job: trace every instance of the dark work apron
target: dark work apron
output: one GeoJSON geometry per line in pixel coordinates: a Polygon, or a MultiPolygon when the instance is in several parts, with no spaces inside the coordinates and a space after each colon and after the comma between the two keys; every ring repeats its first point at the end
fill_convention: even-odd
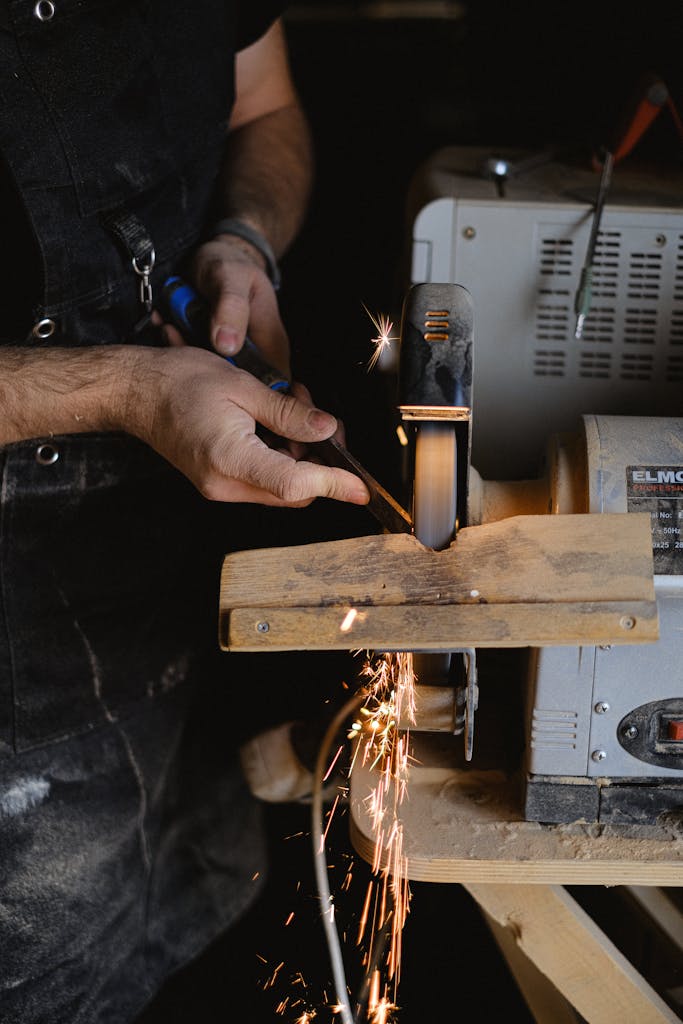
{"type": "MultiPolygon", "coordinates": [[[[0,448],[0,1016],[2,1024],[123,1024],[134,1017],[167,975],[197,953],[255,898],[264,870],[260,815],[240,776],[229,720],[216,702],[240,682],[229,678],[230,663],[216,653],[219,560],[236,532],[230,508],[217,514],[184,477],[144,445],[123,434],[38,438],[0,448]]],[[[211,203],[232,96],[233,6],[219,1],[12,0],[0,8],[0,148],[27,211],[45,271],[27,334],[8,342],[29,345],[156,344],[150,328],[135,329],[141,318],[138,277],[110,219],[132,216],[155,248],[153,290],[172,272],[183,271],[186,255],[213,215],[211,203]]]]}

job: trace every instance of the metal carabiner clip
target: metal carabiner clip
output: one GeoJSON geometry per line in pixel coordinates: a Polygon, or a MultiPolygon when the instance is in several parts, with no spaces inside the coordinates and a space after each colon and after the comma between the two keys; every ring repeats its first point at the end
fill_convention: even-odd
{"type": "Polygon", "coordinates": [[[139,291],[139,297],[145,313],[151,313],[153,305],[153,295],[150,277],[155,264],[155,251],[152,247],[144,263],[140,263],[137,256],[133,256],[131,262],[135,273],[140,278],[139,291]]]}

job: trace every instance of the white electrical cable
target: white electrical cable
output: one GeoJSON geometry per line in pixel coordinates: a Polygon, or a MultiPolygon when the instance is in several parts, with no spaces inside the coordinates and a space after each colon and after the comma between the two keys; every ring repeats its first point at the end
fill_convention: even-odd
{"type": "Polygon", "coordinates": [[[311,834],[313,849],[315,875],[322,912],[322,918],[332,969],[337,1002],[340,1008],[342,1024],[355,1024],[355,1018],[350,1002],[341,947],[334,919],[334,909],[329,886],[323,816],[323,781],[330,751],[335,736],[345,719],[360,707],[364,699],[364,694],[357,694],[341,708],[331,722],[323,738],[317,757],[314,779],[311,810],[311,834]]]}

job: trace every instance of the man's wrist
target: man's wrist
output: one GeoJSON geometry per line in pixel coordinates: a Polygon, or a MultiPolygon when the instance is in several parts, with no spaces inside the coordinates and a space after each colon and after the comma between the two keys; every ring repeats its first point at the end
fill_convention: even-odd
{"type": "Polygon", "coordinates": [[[259,255],[261,264],[276,291],[280,288],[281,275],[274,251],[267,238],[259,231],[250,224],[237,218],[223,218],[213,225],[208,235],[210,239],[225,237],[231,237],[239,239],[259,255]]]}

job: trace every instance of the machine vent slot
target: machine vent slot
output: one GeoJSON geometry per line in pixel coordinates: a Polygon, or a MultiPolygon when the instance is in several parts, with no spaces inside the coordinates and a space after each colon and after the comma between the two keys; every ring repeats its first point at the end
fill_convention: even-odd
{"type": "Polygon", "coordinates": [[[543,341],[553,340],[566,341],[569,324],[569,309],[567,305],[562,306],[540,303],[537,308],[537,321],[536,336],[538,340],[543,341]]]}
{"type": "Polygon", "coordinates": [[[573,268],[573,239],[542,238],[541,242],[540,271],[542,275],[571,276],[573,268]]]}
{"type": "Polygon", "coordinates": [[[578,728],[578,712],[569,710],[542,710],[534,707],[532,719],[531,746],[536,749],[541,748],[576,749],[576,744],[578,728]]]}
{"type": "Polygon", "coordinates": [[[535,376],[550,377],[563,377],[565,374],[565,353],[561,350],[538,349],[535,353],[533,372],[535,376]]]}
{"type": "Polygon", "coordinates": [[[657,315],[655,310],[647,310],[627,308],[625,312],[624,323],[624,342],[629,343],[654,344],[656,337],[657,315]]]}
{"type": "Polygon", "coordinates": [[[593,265],[593,295],[597,298],[616,298],[618,289],[619,261],[621,238],[621,232],[599,232],[596,244],[593,265]]]}
{"type": "Polygon", "coordinates": [[[581,355],[579,367],[579,376],[585,378],[599,378],[604,379],[609,378],[611,365],[611,352],[597,352],[583,351],[581,355]]]}
{"type": "Polygon", "coordinates": [[[628,298],[634,299],[658,299],[661,281],[662,263],[662,253],[633,253],[630,257],[627,291],[628,298]]]}
{"type": "Polygon", "coordinates": [[[678,313],[674,313],[671,320],[670,337],[670,343],[673,345],[683,345],[683,312],[678,313]]]}
{"type": "Polygon", "coordinates": [[[615,309],[606,307],[591,309],[586,319],[583,331],[582,340],[588,342],[594,342],[609,343],[613,341],[615,325],[615,309]]]}
{"type": "Polygon", "coordinates": [[[667,362],[665,379],[667,383],[679,383],[683,382],[683,355],[671,355],[667,362]]]}
{"type": "Polygon", "coordinates": [[[653,368],[653,355],[650,353],[625,353],[622,358],[621,371],[621,378],[625,380],[634,380],[647,381],[651,379],[653,368]]]}
{"type": "Polygon", "coordinates": [[[618,254],[621,242],[621,231],[599,231],[596,246],[596,254],[602,250],[606,253],[614,253],[618,254]]]}
{"type": "Polygon", "coordinates": [[[683,301],[683,234],[678,239],[677,255],[674,282],[674,300],[683,301]]]}
{"type": "Polygon", "coordinates": [[[449,322],[450,310],[429,310],[425,312],[424,329],[423,335],[426,341],[447,341],[449,338],[449,322]]]}

